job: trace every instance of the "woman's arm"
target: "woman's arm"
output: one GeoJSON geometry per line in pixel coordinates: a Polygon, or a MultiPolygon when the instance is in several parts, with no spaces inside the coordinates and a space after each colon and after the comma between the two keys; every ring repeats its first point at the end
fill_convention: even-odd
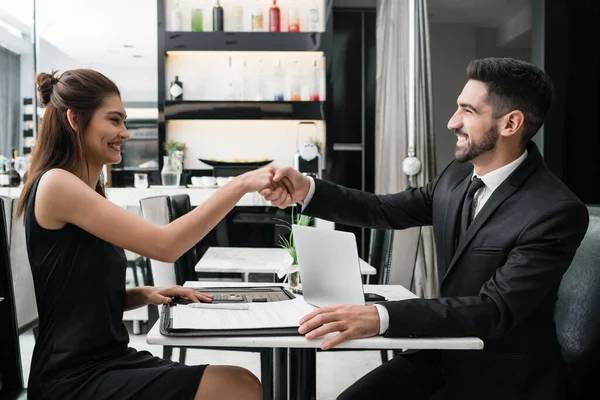
{"type": "Polygon", "coordinates": [[[39,182],[35,202],[35,216],[39,224],[46,229],[57,229],[68,223],[78,226],[101,239],[149,258],[166,262],[174,262],[186,251],[201,240],[236,204],[245,193],[257,191],[272,185],[273,168],[262,168],[239,176],[219,190],[205,202],[187,214],[165,226],[157,226],[107,200],[93,190],[77,177],[68,171],[60,169],[53,169],[44,174],[39,182]]]}
{"type": "Polygon", "coordinates": [[[147,293],[149,287],[143,286],[139,287],[131,288],[126,290],[125,311],[132,310],[149,304],[147,293]]]}
{"type": "Polygon", "coordinates": [[[127,289],[126,294],[125,307],[125,311],[135,309],[150,304],[158,305],[163,304],[167,304],[171,302],[173,297],[183,297],[187,298],[193,302],[211,302],[213,298],[209,295],[203,294],[192,289],[179,286],[165,287],[141,286],[143,287],[138,287],[127,289]]]}

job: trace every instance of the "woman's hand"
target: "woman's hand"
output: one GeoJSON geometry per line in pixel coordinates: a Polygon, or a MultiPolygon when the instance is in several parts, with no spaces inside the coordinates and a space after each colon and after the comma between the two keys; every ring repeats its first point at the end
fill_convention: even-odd
{"type": "Polygon", "coordinates": [[[193,302],[212,302],[212,296],[204,294],[192,289],[179,286],[173,286],[171,287],[148,287],[148,291],[146,294],[147,299],[150,304],[158,305],[172,303],[172,297],[184,297],[193,302]]]}
{"type": "Polygon", "coordinates": [[[271,194],[279,199],[287,200],[290,196],[286,187],[283,182],[274,182],[273,179],[276,173],[276,169],[272,167],[264,167],[246,173],[237,177],[242,184],[246,192],[259,192],[268,189],[271,194]]]}

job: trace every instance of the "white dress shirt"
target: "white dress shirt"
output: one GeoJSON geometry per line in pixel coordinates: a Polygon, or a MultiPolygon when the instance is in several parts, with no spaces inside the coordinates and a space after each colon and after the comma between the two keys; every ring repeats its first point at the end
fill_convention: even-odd
{"type": "MultiPolygon", "coordinates": [[[[474,207],[473,218],[474,219],[493,193],[512,172],[524,161],[528,154],[527,149],[521,156],[512,162],[501,167],[484,175],[478,176],[483,182],[484,186],[477,191],[474,196],[473,207],[474,207]]],[[[386,308],[378,304],[374,304],[379,314],[380,324],[379,334],[383,335],[389,327],[389,314],[386,308]]],[[[315,192],[315,183],[313,178],[309,176],[310,182],[310,189],[304,201],[300,203],[303,209],[307,207],[315,192]]],[[[474,171],[471,179],[477,176],[474,171]]]]}

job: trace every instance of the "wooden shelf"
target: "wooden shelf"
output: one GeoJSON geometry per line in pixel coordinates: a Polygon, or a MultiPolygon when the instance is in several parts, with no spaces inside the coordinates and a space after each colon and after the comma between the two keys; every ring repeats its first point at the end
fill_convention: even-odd
{"type": "Polygon", "coordinates": [[[324,51],[324,32],[165,32],[165,51],[283,51],[324,51]]]}
{"type": "Polygon", "coordinates": [[[317,102],[299,101],[295,102],[285,101],[262,101],[264,102],[252,101],[166,101],[164,109],[165,120],[200,120],[204,119],[233,120],[279,119],[320,120],[324,120],[324,102],[317,102]]]}

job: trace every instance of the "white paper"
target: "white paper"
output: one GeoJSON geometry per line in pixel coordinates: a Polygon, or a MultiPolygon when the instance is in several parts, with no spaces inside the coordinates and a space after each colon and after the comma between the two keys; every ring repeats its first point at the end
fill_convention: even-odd
{"type": "Polygon", "coordinates": [[[301,318],[316,308],[300,298],[291,300],[262,303],[248,303],[249,310],[232,310],[196,308],[179,305],[171,308],[172,320],[172,328],[177,329],[219,330],[226,329],[230,330],[241,329],[272,328],[298,327],[301,318]]]}

